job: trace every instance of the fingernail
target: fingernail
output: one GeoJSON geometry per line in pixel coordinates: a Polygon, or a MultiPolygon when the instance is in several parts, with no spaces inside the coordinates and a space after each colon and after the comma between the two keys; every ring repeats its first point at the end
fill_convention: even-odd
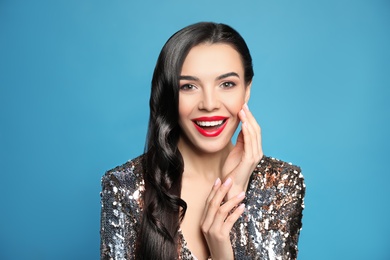
{"type": "Polygon", "coordinates": [[[241,192],[241,193],[237,195],[238,200],[239,199],[243,199],[245,196],[245,192],[241,192]]]}
{"type": "Polygon", "coordinates": [[[249,108],[246,102],[244,105],[245,108],[249,110],[249,108]]]}
{"type": "Polygon", "coordinates": [[[217,178],[214,184],[214,186],[216,186],[221,182],[220,178],[217,178]]]}
{"type": "Polygon", "coordinates": [[[232,181],[230,177],[224,182],[223,186],[224,185],[225,186],[229,186],[232,181]]]}
{"type": "Polygon", "coordinates": [[[241,111],[240,111],[245,118],[246,116],[246,114],[244,110],[242,108],[241,111]]]}
{"type": "Polygon", "coordinates": [[[238,208],[242,209],[245,208],[245,204],[243,202],[238,208]]]}

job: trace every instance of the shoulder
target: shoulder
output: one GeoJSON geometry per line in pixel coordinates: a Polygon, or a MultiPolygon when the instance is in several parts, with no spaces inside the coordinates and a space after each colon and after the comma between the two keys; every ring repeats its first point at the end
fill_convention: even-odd
{"type": "Polygon", "coordinates": [[[286,162],[272,157],[264,156],[263,157],[255,169],[254,172],[255,175],[269,176],[273,176],[277,180],[293,179],[300,180],[299,182],[303,183],[303,176],[300,167],[289,162],[286,162]]]}
{"type": "Polygon", "coordinates": [[[102,177],[101,181],[103,186],[108,185],[118,187],[125,187],[130,188],[135,185],[143,183],[143,167],[142,165],[143,155],[142,155],[130,160],[123,164],[107,171],[102,177]]]}
{"type": "Polygon", "coordinates": [[[304,178],[301,171],[300,167],[290,163],[271,157],[264,156],[263,157],[255,169],[252,176],[252,188],[269,189],[274,189],[278,190],[282,192],[290,192],[293,190],[298,193],[303,198],[305,190],[304,178]]]}
{"type": "Polygon", "coordinates": [[[101,181],[102,186],[101,197],[101,259],[120,259],[131,259],[134,251],[134,243],[139,225],[141,217],[143,192],[144,190],[142,162],[142,155],[110,170],[103,175],[101,181]]]}
{"type": "Polygon", "coordinates": [[[241,241],[246,240],[247,245],[243,246],[240,242],[235,243],[235,253],[238,259],[242,259],[244,254],[249,259],[267,259],[272,255],[279,259],[296,259],[299,233],[302,226],[302,213],[304,206],[304,201],[305,187],[303,178],[300,167],[275,158],[264,156],[254,170],[249,184],[245,203],[246,209],[235,228],[236,232],[236,241],[241,241]],[[246,232],[241,232],[243,226],[246,232]],[[250,251],[246,248],[254,248],[250,251]]]}

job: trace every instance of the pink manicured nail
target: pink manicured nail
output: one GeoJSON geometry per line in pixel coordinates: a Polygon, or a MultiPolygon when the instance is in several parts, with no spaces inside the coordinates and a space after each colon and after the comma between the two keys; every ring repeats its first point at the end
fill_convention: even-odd
{"type": "Polygon", "coordinates": [[[220,178],[217,178],[214,184],[214,186],[216,186],[221,182],[220,178]]]}
{"type": "Polygon", "coordinates": [[[244,110],[242,108],[241,111],[240,111],[245,118],[246,116],[246,114],[244,110]]]}
{"type": "Polygon", "coordinates": [[[238,197],[236,198],[241,199],[245,197],[245,192],[242,192],[236,196],[238,197]]]}
{"type": "Polygon", "coordinates": [[[230,177],[224,182],[224,184],[222,185],[226,186],[230,185],[230,184],[232,181],[230,177]]]}
{"type": "Polygon", "coordinates": [[[245,108],[249,110],[249,108],[246,102],[244,105],[245,108]]]}

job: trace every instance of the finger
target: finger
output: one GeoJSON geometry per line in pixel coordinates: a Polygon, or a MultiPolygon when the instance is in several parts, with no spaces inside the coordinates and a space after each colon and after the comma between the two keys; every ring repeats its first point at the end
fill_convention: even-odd
{"type": "Polygon", "coordinates": [[[242,161],[244,163],[243,167],[244,167],[246,171],[251,170],[255,155],[253,154],[256,150],[255,145],[256,147],[256,137],[254,133],[254,131],[251,126],[248,122],[244,122],[242,126],[243,135],[244,139],[244,151],[242,161]]]}
{"type": "Polygon", "coordinates": [[[249,129],[248,130],[249,125],[249,121],[245,112],[244,109],[241,109],[239,113],[240,120],[242,121],[241,130],[241,131],[243,134],[244,148],[244,152],[248,153],[251,149],[249,149],[251,145],[250,144],[249,142],[251,141],[250,137],[251,133],[249,129]]]}
{"type": "Polygon", "coordinates": [[[240,204],[226,219],[223,224],[221,232],[224,234],[229,234],[234,224],[243,213],[245,210],[245,204],[240,204]]]}
{"type": "Polygon", "coordinates": [[[244,206],[237,206],[245,197],[245,193],[241,192],[240,194],[231,199],[222,206],[221,206],[216,215],[213,223],[209,231],[211,233],[220,234],[223,236],[228,236],[232,227],[237,220],[244,211],[244,206]]]}
{"type": "Polygon", "coordinates": [[[242,148],[243,150],[244,146],[244,140],[242,130],[241,130],[238,135],[237,138],[236,143],[236,147],[240,147],[240,149],[242,148]]]}
{"type": "Polygon", "coordinates": [[[212,224],[214,220],[216,212],[217,212],[220,207],[224,197],[225,197],[227,193],[232,186],[232,179],[229,177],[223,184],[219,186],[219,187],[211,198],[208,202],[204,212],[204,218],[202,222],[202,231],[207,232],[209,228],[212,224]]]}
{"type": "Polygon", "coordinates": [[[251,124],[254,128],[257,135],[257,147],[259,152],[258,152],[262,157],[262,153],[261,142],[262,144],[261,135],[261,128],[257,121],[249,109],[248,105],[245,103],[243,107],[244,110],[247,116],[249,122],[250,120],[251,124]]]}
{"type": "Polygon", "coordinates": [[[234,197],[230,199],[225,203],[223,205],[219,207],[218,211],[217,211],[214,219],[214,223],[213,223],[217,229],[221,227],[225,221],[229,216],[229,215],[235,208],[245,197],[245,192],[241,192],[241,193],[234,197]]]}
{"type": "Polygon", "coordinates": [[[201,224],[203,222],[207,212],[208,208],[208,206],[211,200],[214,196],[218,189],[221,185],[221,181],[220,178],[217,178],[206,200],[205,204],[205,208],[203,212],[202,220],[201,224]]]}
{"type": "Polygon", "coordinates": [[[206,204],[213,198],[218,189],[221,185],[221,181],[219,177],[215,180],[213,187],[212,187],[210,192],[206,200],[206,204]]]}
{"type": "Polygon", "coordinates": [[[248,157],[249,161],[253,163],[254,162],[258,160],[259,153],[258,134],[257,134],[255,129],[254,128],[251,124],[247,122],[246,124],[247,126],[250,138],[249,137],[249,142],[251,142],[251,154],[248,154],[248,157]]]}
{"type": "Polygon", "coordinates": [[[250,123],[254,127],[256,131],[260,131],[260,127],[257,121],[250,110],[249,109],[248,105],[245,103],[243,106],[243,111],[244,111],[247,118],[250,123]]]}
{"type": "Polygon", "coordinates": [[[262,152],[261,143],[261,129],[259,125],[251,112],[248,107],[247,104],[244,104],[243,109],[246,119],[247,124],[248,124],[253,142],[252,149],[253,147],[253,152],[254,160],[258,161],[259,160],[260,160],[263,154],[262,152]]]}

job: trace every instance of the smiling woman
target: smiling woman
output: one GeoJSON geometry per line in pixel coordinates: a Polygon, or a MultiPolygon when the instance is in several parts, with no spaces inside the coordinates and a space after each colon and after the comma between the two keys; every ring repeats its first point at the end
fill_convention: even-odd
{"type": "Polygon", "coordinates": [[[240,55],[231,45],[218,43],[211,44],[205,43],[193,47],[189,52],[183,64],[180,77],[179,108],[179,124],[186,138],[181,138],[179,142],[179,147],[182,147],[181,151],[187,147],[191,147],[191,144],[204,146],[204,148],[197,147],[204,152],[211,153],[227,149],[231,139],[239,123],[238,113],[242,108],[243,104],[248,101],[250,92],[250,82],[245,82],[244,75],[244,71],[240,55]],[[181,141],[186,139],[190,140],[189,144],[181,146],[181,141]],[[199,133],[206,138],[198,139],[199,133]]]}
{"type": "Polygon", "coordinates": [[[261,129],[247,105],[249,100],[253,73],[251,56],[244,40],[235,30],[225,24],[199,23],[187,27],[174,34],[163,47],[157,62],[153,77],[150,104],[150,119],[145,154],[107,172],[102,179],[101,244],[101,259],[296,259],[298,240],[301,224],[305,188],[300,168],[263,155],[261,144],[261,129]],[[235,144],[231,140],[240,122],[242,126],[235,144]]]}

